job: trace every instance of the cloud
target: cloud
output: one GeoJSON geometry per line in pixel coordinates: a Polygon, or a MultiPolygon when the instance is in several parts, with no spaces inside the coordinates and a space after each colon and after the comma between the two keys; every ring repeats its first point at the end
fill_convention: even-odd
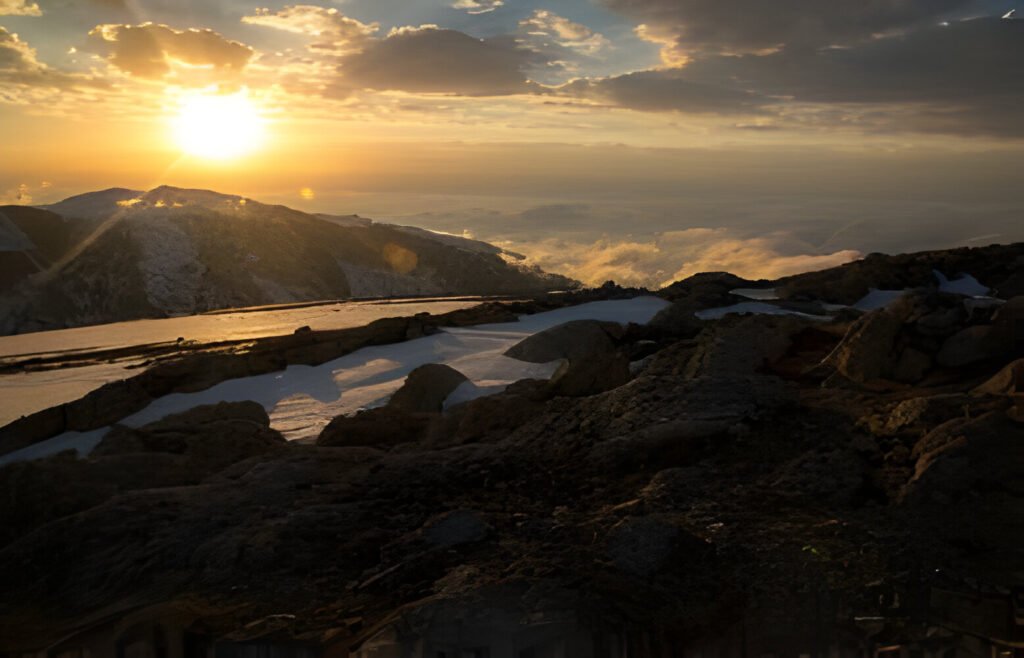
{"type": "Polygon", "coordinates": [[[97,26],[89,33],[91,49],[106,56],[112,65],[131,75],[143,78],[161,78],[172,72],[172,63],[176,61],[192,67],[210,67],[222,73],[234,73],[242,70],[254,55],[253,49],[239,42],[232,41],[209,29],[197,29],[177,30],[161,24],[145,23],[138,25],[105,24],[97,26]]]}
{"type": "Polygon", "coordinates": [[[684,72],[676,69],[662,69],[636,72],[614,77],[577,80],[562,87],[558,92],[614,106],[643,111],[656,112],[672,111],[701,114],[758,114],[772,101],[756,93],[688,79],[684,72]]]}
{"type": "Polygon", "coordinates": [[[451,6],[456,9],[464,9],[470,14],[482,14],[494,11],[505,4],[502,0],[457,0],[451,6]]]}
{"type": "Polygon", "coordinates": [[[0,205],[28,205],[32,203],[33,199],[30,188],[28,184],[23,183],[14,188],[3,191],[0,191],[0,205]]]}
{"type": "Polygon", "coordinates": [[[643,22],[653,34],[669,42],[672,48],[685,53],[749,53],[776,49],[783,46],[798,47],[817,47],[848,44],[870,39],[876,35],[896,32],[939,21],[941,17],[973,5],[973,0],[840,0],[825,2],[821,0],[777,0],[771,3],[760,0],[602,0],[606,6],[643,22]]]}
{"type": "Polygon", "coordinates": [[[372,41],[373,35],[381,29],[378,23],[365,24],[357,20],[345,16],[336,9],[309,5],[295,5],[286,7],[276,12],[265,9],[258,9],[255,15],[241,18],[243,23],[265,26],[290,32],[309,35],[315,39],[309,46],[310,50],[341,55],[349,54],[361,51],[372,41]]]}
{"type": "MultiPolygon", "coordinates": [[[[77,85],[88,86],[99,86],[99,82],[88,76],[64,73],[53,69],[38,60],[36,51],[17,35],[0,26],[0,81],[13,85],[28,87],[47,87],[57,89],[67,89],[77,85]]],[[[0,90],[0,102],[13,100],[0,90]]]]}
{"type": "MultiPolygon", "coordinates": [[[[773,116],[774,122],[740,122],[734,125],[743,130],[830,130],[838,128],[873,133],[913,132],[1024,137],[1024,124],[1017,118],[1024,99],[1024,23],[991,17],[946,22],[879,37],[845,47],[815,48],[784,47],[771,52],[736,55],[703,54],[692,58],[668,42],[661,55],[664,63],[675,65],[617,76],[578,79],[551,92],[588,99],[606,105],[652,112],[674,111],[700,114],[773,116]]],[[[658,40],[645,31],[648,40],[658,40]]]]}
{"type": "Polygon", "coordinates": [[[686,67],[681,74],[696,81],[739,80],[763,94],[788,98],[796,102],[836,106],[855,105],[845,117],[841,112],[836,119],[843,120],[854,112],[865,112],[865,105],[875,106],[869,120],[878,125],[919,131],[978,133],[1024,136],[1024,127],[1017,117],[1024,98],[1024,22],[1006,21],[995,18],[983,18],[927,27],[904,34],[877,39],[849,48],[807,51],[786,49],[772,54],[705,58],[686,67]]]}
{"type": "Polygon", "coordinates": [[[0,16],[41,16],[42,12],[38,4],[24,0],[0,0],[0,16]]]}
{"type": "Polygon", "coordinates": [[[595,32],[586,26],[572,21],[547,10],[535,10],[530,16],[519,22],[522,42],[532,49],[542,51],[554,45],[584,55],[593,56],[608,48],[611,43],[601,34],[595,32]]]}
{"type": "Polygon", "coordinates": [[[827,253],[818,253],[789,234],[779,233],[763,237],[743,238],[728,229],[695,228],[662,233],[649,240],[618,240],[606,237],[595,241],[577,241],[561,237],[532,242],[515,242],[507,246],[527,255],[529,263],[596,285],[612,279],[623,285],[639,285],[658,288],[700,272],[727,271],[748,279],[773,279],[798,273],[828,268],[861,258],[859,251],[844,250],[827,253]]]}
{"type": "Polygon", "coordinates": [[[504,41],[478,39],[458,31],[428,26],[416,28],[402,28],[394,30],[385,38],[369,43],[363,51],[344,58],[339,69],[343,77],[339,86],[356,89],[393,90],[422,93],[445,93],[472,96],[491,96],[524,93],[531,88],[523,71],[530,62],[530,54],[504,41]]]}

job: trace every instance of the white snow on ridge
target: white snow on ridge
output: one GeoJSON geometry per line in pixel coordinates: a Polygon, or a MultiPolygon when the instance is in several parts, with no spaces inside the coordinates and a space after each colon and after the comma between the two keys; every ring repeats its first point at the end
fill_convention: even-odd
{"type": "Polygon", "coordinates": [[[971,275],[963,275],[959,278],[954,280],[950,280],[942,273],[934,269],[934,274],[939,283],[939,290],[943,292],[962,295],[972,297],[982,297],[987,295],[991,290],[982,284],[971,275]]]}
{"type": "MultiPolygon", "coordinates": [[[[528,378],[550,379],[560,363],[531,364],[504,356],[505,351],[528,336],[569,321],[586,319],[623,323],[647,323],[669,303],[657,297],[639,297],[633,299],[595,302],[522,317],[516,322],[446,329],[436,334],[396,344],[367,347],[319,366],[294,365],[278,372],[226,381],[201,392],[169,395],[153,401],[147,408],[120,421],[122,425],[137,427],[198,406],[220,402],[252,400],[262,404],[271,416],[271,425],[291,440],[315,438],[333,417],[385,404],[414,368],[429,363],[445,363],[466,375],[472,382],[459,388],[445,406],[496,393],[515,381],[528,378]]],[[[0,458],[0,464],[39,458],[72,448],[86,456],[109,428],[87,433],[68,433],[0,458]]]]}
{"type": "MultiPolygon", "coordinates": [[[[852,308],[866,312],[884,308],[888,306],[904,296],[910,290],[885,290],[871,289],[868,294],[853,305],[852,308]]],[[[837,308],[844,308],[840,304],[837,308]]]]}

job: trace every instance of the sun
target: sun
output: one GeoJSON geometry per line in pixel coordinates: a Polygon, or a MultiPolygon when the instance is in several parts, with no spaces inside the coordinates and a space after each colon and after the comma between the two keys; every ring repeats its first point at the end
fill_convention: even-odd
{"type": "Polygon", "coordinates": [[[262,145],[265,135],[265,123],[256,106],[244,91],[229,95],[210,93],[200,93],[184,96],[181,101],[179,112],[173,122],[174,139],[182,151],[190,155],[208,159],[221,160],[236,158],[252,152],[262,145]]]}

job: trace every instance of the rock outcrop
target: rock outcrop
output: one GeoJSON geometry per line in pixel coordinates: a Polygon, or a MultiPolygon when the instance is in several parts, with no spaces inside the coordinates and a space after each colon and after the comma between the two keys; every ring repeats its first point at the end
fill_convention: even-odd
{"type": "Polygon", "coordinates": [[[533,363],[547,363],[560,360],[564,361],[550,381],[550,390],[553,395],[582,396],[607,391],[622,385],[630,380],[629,360],[625,353],[617,348],[616,341],[625,335],[621,325],[586,320],[569,322],[538,333],[520,342],[505,352],[505,356],[533,363]]]}
{"type": "MultiPolygon", "coordinates": [[[[1023,376],[1014,335],[1016,301],[1000,309],[928,288],[883,310],[832,317],[734,316],[703,322],[697,335],[587,323],[567,324],[513,348],[525,358],[576,363],[623,364],[635,356],[644,363],[612,387],[596,386],[587,369],[576,395],[558,394],[547,381],[523,381],[500,393],[441,411],[439,399],[461,379],[436,366],[417,373],[397,403],[335,421],[317,445],[282,444],[266,428],[258,408],[243,404],[110,434],[90,459],[56,458],[0,468],[0,543],[0,639],[9,654],[51,650],[106,655],[132,634],[140,610],[160,610],[160,628],[199,647],[346,655],[492,655],[513,645],[528,655],[610,656],[859,654],[899,645],[913,651],[989,652],[1017,641],[1013,593],[1019,584],[1024,511],[1024,426],[1017,417],[1023,376]],[[957,366],[938,357],[949,340],[970,327],[987,327],[1007,340],[985,358],[957,366]]],[[[862,285],[907,284],[928,266],[1008,278],[1018,265],[993,261],[976,273],[973,251],[917,260],[904,274],[878,258],[835,279],[852,297],[862,285]]],[[[322,358],[343,344],[308,331],[281,342],[277,360],[322,358]]],[[[179,365],[150,381],[186,388],[197,372],[179,365]]],[[[388,326],[388,338],[434,326],[422,319],[388,326]]],[[[261,349],[244,357],[269,368],[275,351],[261,349]]],[[[218,376],[242,367],[230,359],[218,364],[218,376]]],[[[804,291],[834,279],[811,276],[804,291]]]]}

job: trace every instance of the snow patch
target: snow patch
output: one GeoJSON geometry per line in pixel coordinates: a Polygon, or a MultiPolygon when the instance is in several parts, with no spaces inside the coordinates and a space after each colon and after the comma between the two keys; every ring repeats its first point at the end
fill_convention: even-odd
{"type": "Polygon", "coordinates": [[[10,463],[40,459],[70,450],[75,450],[79,456],[86,456],[98,445],[110,428],[103,428],[87,432],[68,432],[48,440],[40,442],[7,454],[0,457],[0,468],[10,463]]]}
{"type": "Polygon", "coordinates": [[[970,275],[966,274],[955,280],[951,280],[938,270],[933,271],[939,283],[939,291],[947,293],[956,294],[972,297],[981,297],[985,296],[990,292],[989,288],[980,283],[977,279],[970,275]]]}
{"type": "MultiPolygon", "coordinates": [[[[396,344],[366,347],[319,366],[292,365],[282,371],[225,381],[201,392],[172,394],[157,399],[141,411],[119,421],[122,426],[138,427],[199,406],[225,401],[255,400],[269,412],[272,426],[291,440],[315,438],[334,417],[385,404],[414,368],[430,363],[447,364],[465,375],[471,382],[459,387],[446,401],[445,408],[486,395],[496,394],[520,379],[549,379],[560,365],[560,361],[544,364],[528,363],[504,356],[505,351],[526,337],[566,322],[586,319],[622,323],[647,323],[670,303],[657,297],[639,297],[634,299],[595,302],[522,317],[520,321],[463,328],[447,328],[436,334],[396,344]]],[[[85,434],[67,433],[32,447],[53,445],[63,449],[74,447],[83,455],[88,454],[109,427],[85,434]]],[[[39,458],[36,453],[26,453],[18,460],[39,458]]]]}
{"type": "MultiPolygon", "coordinates": [[[[884,308],[895,302],[909,292],[909,289],[903,290],[886,290],[870,289],[868,294],[853,305],[852,308],[866,312],[884,308]]],[[[845,308],[840,305],[839,308],[845,308]]]]}

